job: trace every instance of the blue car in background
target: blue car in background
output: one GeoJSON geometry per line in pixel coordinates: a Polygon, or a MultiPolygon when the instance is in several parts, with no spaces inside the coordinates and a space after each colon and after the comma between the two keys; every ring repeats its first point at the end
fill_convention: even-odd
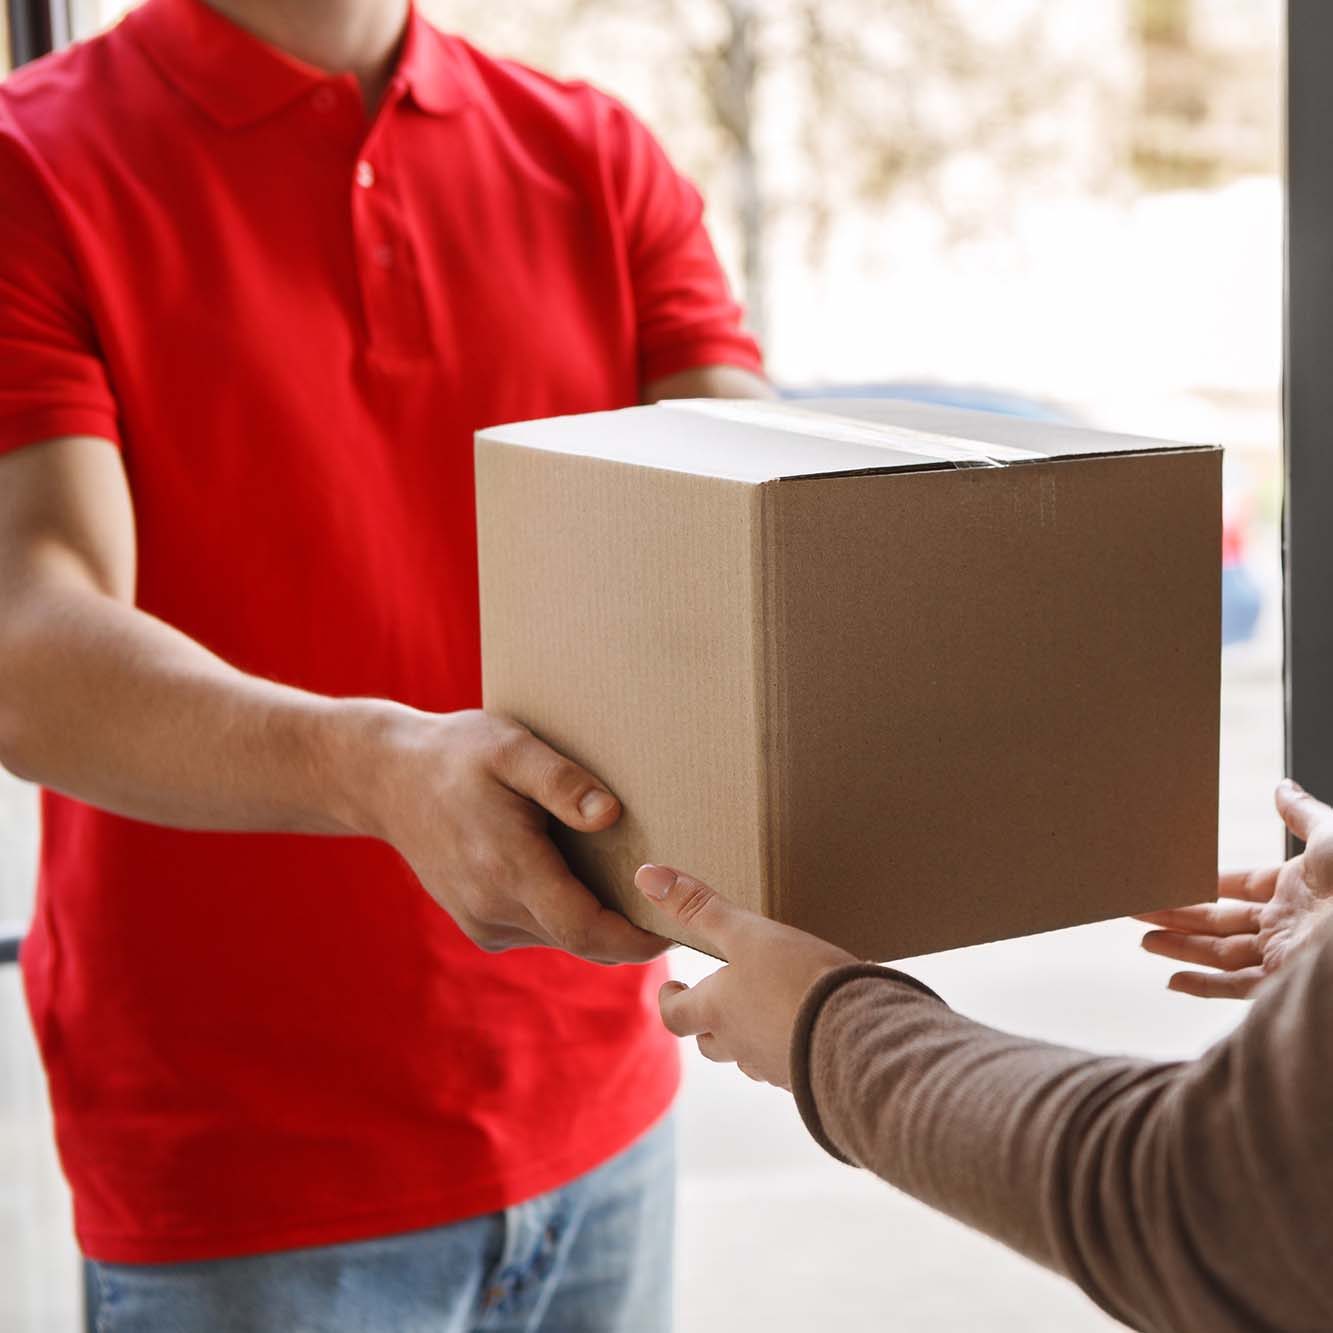
{"type": "MultiPolygon", "coordinates": [[[[896,398],[951,407],[1000,413],[1034,420],[1070,425],[1084,425],[1061,407],[1019,394],[977,386],[905,381],[881,383],[819,386],[783,389],[783,396],[792,399],[831,397],[858,398],[896,398]]],[[[1246,561],[1249,520],[1248,498],[1228,491],[1224,496],[1222,548],[1222,639],[1224,645],[1248,641],[1254,636],[1263,606],[1263,594],[1246,561]]]]}

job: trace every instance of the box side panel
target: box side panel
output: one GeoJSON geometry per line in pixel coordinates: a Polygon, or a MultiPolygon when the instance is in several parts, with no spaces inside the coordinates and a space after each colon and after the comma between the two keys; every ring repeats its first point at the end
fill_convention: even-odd
{"type": "Polygon", "coordinates": [[[479,441],[476,454],[484,695],[487,709],[515,718],[602,778],[623,802],[624,816],[615,828],[592,837],[559,830],[556,838],[575,872],[603,898],[644,926],[661,927],[632,885],[633,871],[646,860],[670,863],[706,878],[739,902],[758,907],[763,871],[756,655],[755,540],[758,491],[749,485],[479,441]]]}
{"type": "Polygon", "coordinates": [[[1203,452],[1081,460],[947,473],[794,482],[783,487],[774,525],[786,694],[778,719],[788,779],[779,822],[783,847],[775,907],[781,917],[872,958],[902,957],[1210,898],[1215,891],[1220,659],[1220,455],[1203,452]]]}

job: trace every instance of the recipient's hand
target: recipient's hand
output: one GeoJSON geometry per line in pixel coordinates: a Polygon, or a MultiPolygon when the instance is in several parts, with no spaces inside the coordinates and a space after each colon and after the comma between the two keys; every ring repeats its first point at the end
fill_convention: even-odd
{"type": "Polygon", "coordinates": [[[789,1048],[794,1020],[805,992],[824,971],[857,960],[850,954],[815,937],[736,907],[702,882],[663,866],[641,866],[635,877],[636,886],[659,908],[664,920],[676,920],[729,964],[691,988],[677,981],[666,982],[659,995],[663,1024],[678,1037],[696,1036],[699,1050],[709,1060],[734,1063],[751,1078],[789,1089],[789,1048]]]}
{"type": "Polygon", "coordinates": [[[618,913],[605,908],[571,872],[547,834],[548,813],[575,830],[593,832],[609,827],[620,817],[620,804],[597,779],[515,723],[476,710],[440,715],[395,708],[380,717],[377,762],[360,779],[370,808],[359,829],[385,839],[401,853],[426,889],[474,943],[489,952],[545,944],[603,963],[645,961],[664,951],[668,942],[639,929],[618,913]]]}
{"type": "Polygon", "coordinates": [[[1260,983],[1280,970],[1333,910],[1333,811],[1288,779],[1277,787],[1276,805],[1288,829],[1307,844],[1303,852],[1279,867],[1226,874],[1219,877],[1219,902],[1144,914],[1140,919],[1160,928],[1145,935],[1141,945],[1149,952],[1190,964],[1222,969],[1218,972],[1182,971],[1170,977],[1169,988],[1200,997],[1243,998],[1251,995],[1260,983]]]}

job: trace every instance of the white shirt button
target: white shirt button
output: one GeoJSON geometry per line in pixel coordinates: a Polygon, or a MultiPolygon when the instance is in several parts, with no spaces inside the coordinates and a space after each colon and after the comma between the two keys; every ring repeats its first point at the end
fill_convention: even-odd
{"type": "Polygon", "coordinates": [[[370,161],[362,160],[356,164],[355,173],[356,184],[362,188],[369,189],[374,185],[376,177],[375,171],[370,161]]]}
{"type": "Polygon", "coordinates": [[[312,94],[311,103],[316,112],[326,114],[334,110],[337,104],[337,95],[330,87],[321,87],[312,94]]]}

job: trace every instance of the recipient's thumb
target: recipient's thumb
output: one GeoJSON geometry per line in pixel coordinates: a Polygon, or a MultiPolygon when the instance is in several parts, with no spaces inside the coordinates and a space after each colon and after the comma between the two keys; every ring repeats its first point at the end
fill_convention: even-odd
{"type": "Polygon", "coordinates": [[[663,915],[678,923],[696,941],[724,960],[730,960],[730,948],[745,913],[701,881],[666,866],[645,864],[635,874],[635,884],[663,915]]]}
{"type": "Polygon", "coordinates": [[[1291,779],[1284,779],[1279,785],[1276,792],[1276,802],[1278,810],[1288,829],[1303,842],[1308,842],[1316,826],[1333,814],[1329,807],[1312,796],[1291,779]]]}

